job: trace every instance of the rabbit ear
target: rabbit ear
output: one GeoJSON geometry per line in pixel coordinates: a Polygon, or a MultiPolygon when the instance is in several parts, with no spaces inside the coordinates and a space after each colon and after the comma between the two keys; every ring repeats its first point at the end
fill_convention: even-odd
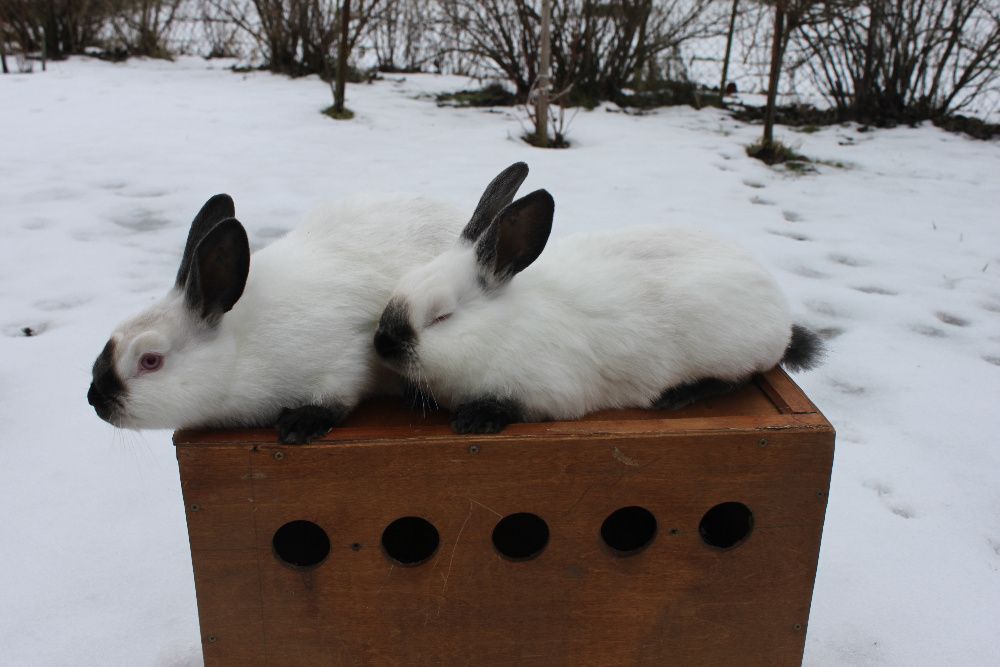
{"type": "Polygon", "coordinates": [[[523,162],[517,162],[508,167],[493,179],[484,192],[469,222],[462,233],[462,238],[474,243],[486,229],[501,210],[512,202],[518,189],[528,175],[529,167],[523,162]]]}
{"type": "Polygon", "coordinates": [[[235,217],[234,201],[228,194],[217,194],[208,200],[195,217],[191,226],[182,258],[176,281],[176,286],[182,289],[187,281],[194,253],[200,241],[222,220],[235,217]]]}
{"type": "Polygon", "coordinates": [[[248,277],[250,258],[248,238],[242,225],[234,218],[228,218],[215,225],[200,241],[194,251],[184,289],[187,303],[210,326],[216,324],[223,314],[229,311],[242,295],[248,277]]]}
{"type": "Polygon", "coordinates": [[[483,275],[492,279],[494,285],[502,284],[527,267],[540,255],[545,246],[550,233],[554,210],[554,200],[546,190],[538,190],[510,204],[499,213],[476,244],[476,259],[483,275]]]}

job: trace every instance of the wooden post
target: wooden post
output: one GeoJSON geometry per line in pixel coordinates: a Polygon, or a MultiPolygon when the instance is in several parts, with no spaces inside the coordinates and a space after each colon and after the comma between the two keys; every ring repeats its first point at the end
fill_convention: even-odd
{"type": "Polygon", "coordinates": [[[334,111],[339,114],[344,113],[345,90],[347,70],[350,11],[350,0],[343,0],[340,19],[341,23],[341,31],[338,49],[338,58],[334,98],[334,111]]]}
{"type": "Polygon", "coordinates": [[[547,132],[550,79],[551,55],[551,37],[550,33],[551,13],[551,0],[542,0],[542,7],[540,45],[540,53],[539,74],[536,89],[536,144],[540,147],[548,147],[548,136],[547,132]]]}
{"type": "Polygon", "coordinates": [[[767,149],[773,146],[773,129],[777,89],[780,77],[781,62],[783,55],[783,36],[785,19],[784,2],[778,2],[775,7],[775,14],[772,45],[770,71],[764,122],[763,148],[767,149]]]}
{"type": "Polygon", "coordinates": [[[738,10],[738,6],[739,0],[733,0],[726,45],[720,87],[720,99],[724,98],[726,93],[729,66],[736,19],[738,10]]]}

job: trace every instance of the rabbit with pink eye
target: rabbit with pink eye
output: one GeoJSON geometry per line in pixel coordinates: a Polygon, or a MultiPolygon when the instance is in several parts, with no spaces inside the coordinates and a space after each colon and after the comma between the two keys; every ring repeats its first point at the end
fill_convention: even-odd
{"type": "Polygon", "coordinates": [[[449,206],[413,196],[359,197],[318,210],[293,232],[251,255],[245,230],[235,216],[233,200],[218,194],[206,203],[192,222],[174,287],[151,308],[117,325],[94,365],[87,399],[100,417],[114,425],[133,429],[223,426],[270,426],[276,424],[281,442],[302,443],[325,434],[368,395],[400,391],[401,380],[379,363],[370,342],[383,306],[402,273],[433,258],[455,242],[465,220],[449,206]]]}
{"type": "Polygon", "coordinates": [[[452,428],[459,433],[496,433],[512,422],[574,419],[600,409],[645,407],[676,409],[708,396],[727,392],[781,363],[792,370],[810,368],[823,351],[817,335],[793,322],[786,301],[772,277],[739,247],[703,232],[684,228],[652,227],[570,236],[546,247],[554,212],[553,198],[540,189],[504,207],[491,220],[474,216],[456,245],[402,277],[381,316],[373,343],[383,362],[406,377],[432,400],[452,410],[452,428]]]}

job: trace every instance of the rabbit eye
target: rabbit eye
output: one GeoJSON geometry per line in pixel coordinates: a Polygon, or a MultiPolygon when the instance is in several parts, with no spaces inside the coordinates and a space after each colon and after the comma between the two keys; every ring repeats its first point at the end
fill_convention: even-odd
{"type": "Polygon", "coordinates": [[[446,313],[441,315],[440,315],[433,320],[430,325],[431,326],[438,324],[450,318],[452,314],[450,313],[446,313]]]}
{"type": "Polygon", "coordinates": [[[140,370],[148,372],[157,370],[162,366],[163,360],[163,355],[152,353],[147,353],[142,355],[139,361],[140,370]]]}

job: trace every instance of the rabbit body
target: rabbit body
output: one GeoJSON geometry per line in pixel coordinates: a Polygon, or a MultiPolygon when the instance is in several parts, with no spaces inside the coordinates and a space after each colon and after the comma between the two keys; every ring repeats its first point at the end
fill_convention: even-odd
{"type": "MultiPolygon", "coordinates": [[[[321,208],[285,236],[250,256],[245,233],[233,216],[232,200],[221,194],[208,202],[194,222],[175,288],[150,309],[118,326],[96,364],[88,398],[101,417],[118,426],[133,428],[272,425],[285,407],[320,406],[332,423],[351,410],[364,396],[398,390],[398,379],[378,363],[370,342],[381,308],[403,271],[429,260],[454,243],[465,221],[453,208],[418,196],[358,197],[321,208]],[[214,238],[228,235],[228,244],[214,238]]],[[[330,428],[330,422],[321,428],[299,442],[330,428]]]]}
{"type": "MultiPolygon", "coordinates": [[[[572,236],[551,244],[536,263],[502,287],[461,305],[461,318],[457,314],[420,333],[409,375],[441,404],[453,408],[485,396],[517,402],[522,420],[572,419],[600,409],[651,406],[666,389],[710,378],[736,384],[779,363],[789,344],[793,325],[785,299],[770,275],[738,246],[693,229],[654,227],[572,236]]],[[[473,252],[468,246],[449,251],[458,254],[473,252]]],[[[461,280],[476,281],[474,269],[461,280]]],[[[471,267],[469,262],[452,261],[453,265],[471,267]]]]}

